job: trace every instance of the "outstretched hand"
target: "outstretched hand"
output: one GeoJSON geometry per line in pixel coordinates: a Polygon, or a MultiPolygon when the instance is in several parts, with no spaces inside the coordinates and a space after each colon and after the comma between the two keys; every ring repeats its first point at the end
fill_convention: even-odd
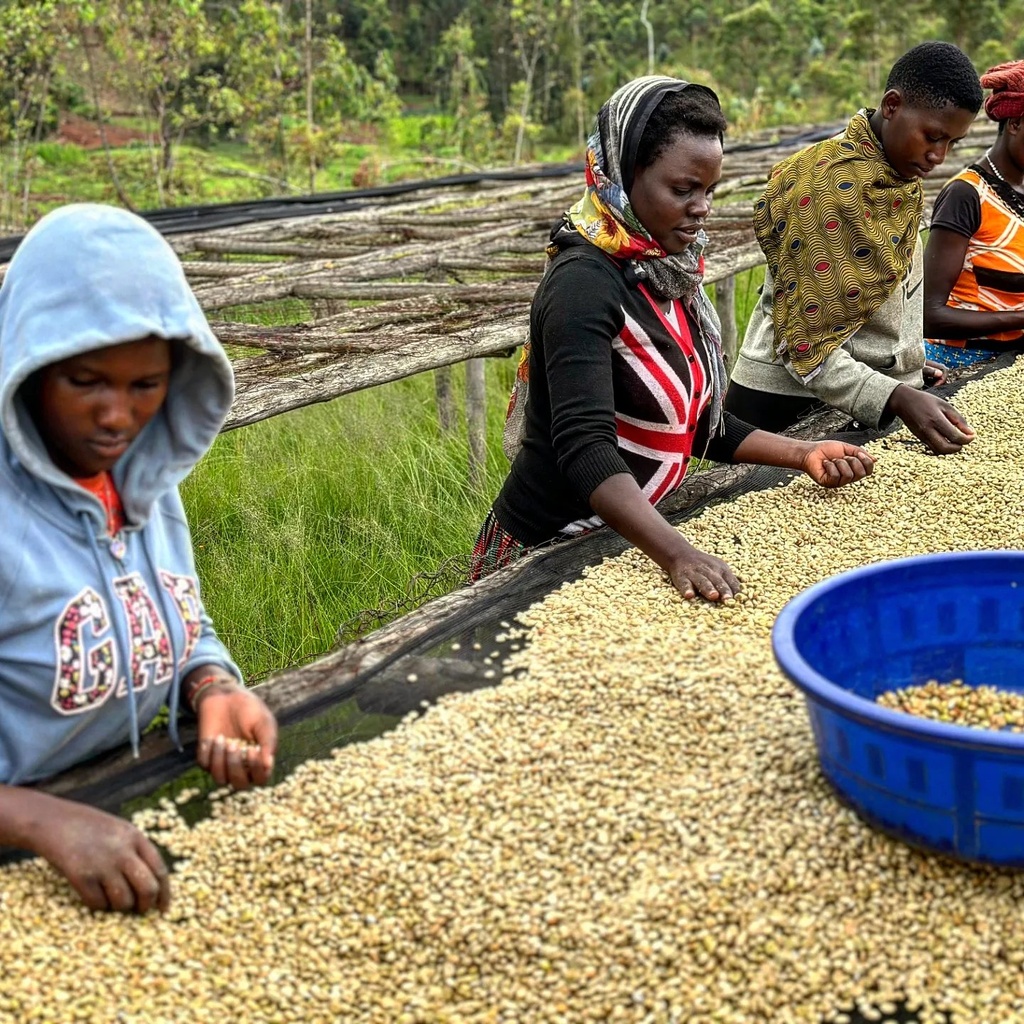
{"type": "Polygon", "coordinates": [[[832,440],[812,442],[804,458],[802,468],[816,483],[823,487],[832,488],[840,487],[864,478],[872,473],[875,461],[874,457],[862,448],[843,442],[832,440]]]}
{"type": "Polygon", "coordinates": [[[227,784],[239,790],[267,783],[271,778],[277,745],[277,725],[273,715],[261,699],[232,679],[203,691],[198,695],[196,711],[199,725],[197,762],[210,773],[219,785],[227,784]]]}
{"type": "Polygon", "coordinates": [[[901,384],[892,392],[887,407],[890,412],[900,418],[909,430],[927,446],[935,455],[956,454],[975,437],[975,432],[953,405],[938,397],[901,384]]]}

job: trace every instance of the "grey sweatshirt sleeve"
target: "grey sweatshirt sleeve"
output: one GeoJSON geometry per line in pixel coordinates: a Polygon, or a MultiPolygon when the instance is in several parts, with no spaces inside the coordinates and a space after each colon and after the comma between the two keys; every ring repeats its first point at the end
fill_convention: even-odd
{"type": "Polygon", "coordinates": [[[888,426],[894,417],[885,413],[885,407],[892,393],[902,382],[858,360],[845,348],[839,348],[827,358],[814,378],[801,380],[806,390],[825,403],[846,413],[865,426],[875,428],[888,426]]]}

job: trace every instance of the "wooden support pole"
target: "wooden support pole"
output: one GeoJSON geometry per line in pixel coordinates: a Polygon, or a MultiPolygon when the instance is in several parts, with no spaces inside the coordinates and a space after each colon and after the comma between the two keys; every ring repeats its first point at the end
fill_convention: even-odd
{"type": "Polygon", "coordinates": [[[451,433],[456,427],[456,411],[452,383],[452,366],[440,367],[434,371],[435,399],[439,425],[443,433],[451,433]]]}
{"type": "Polygon", "coordinates": [[[723,355],[727,370],[731,371],[737,357],[739,346],[738,332],[736,318],[735,295],[736,278],[734,274],[715,282],[715,303],[721,322],[721,338],[723,355]]]}
{"type": "Polygon", "coordinates": [[[466,409],[469,456],[468,463],[469,467],[468,476],[470,487],[474,489],[480,489],[486,480],[486,359],[471,359],[466,362],[466,409]]]}

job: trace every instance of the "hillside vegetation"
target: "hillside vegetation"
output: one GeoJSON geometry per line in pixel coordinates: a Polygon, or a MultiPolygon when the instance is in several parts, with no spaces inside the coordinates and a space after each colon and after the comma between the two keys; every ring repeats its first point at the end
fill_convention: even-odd
{"type": "Polygon", "coordinates": [[[894,56],[925,38],[946,38],[964,47],[980,69],[1024,53],[1024,0],[913,0],[882,7],[843,0],[515,0],[298,0],[0,0],[0,230],[19,229],[62,200],[98,198],[138,208],[330,189],[580,153],[596,107],[621,81],[651,71],[696,79],[717,87],[735,133],[774,125],[836,119],[877,95],[894,56]]]}

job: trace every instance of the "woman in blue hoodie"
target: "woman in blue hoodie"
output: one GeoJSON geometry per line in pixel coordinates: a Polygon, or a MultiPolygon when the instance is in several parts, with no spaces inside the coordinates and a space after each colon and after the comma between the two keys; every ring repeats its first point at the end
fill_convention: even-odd
{"type": "Polygon", "coordinates": [[[219,783],[241,788],[269,780],[276,746],[276,723],[263,702],[242,685],[239,671],[216,635],[200,599],[190,535],[176,486],[213,443],[234,397],[231,366],[194,298],[175,253],[152,227],[123,209],[73,204],[44,217],[21,242],[0,289],[0,603],[0,844],[33,851],[64,874],[89,908],[145,911],[169,906],[168,873],[154,845],[126,820],[25,787],[129,739],[137,753],[140,733],[166,703],[173,740],[182,699],[198,717],[199,761],[219,783]]]}

